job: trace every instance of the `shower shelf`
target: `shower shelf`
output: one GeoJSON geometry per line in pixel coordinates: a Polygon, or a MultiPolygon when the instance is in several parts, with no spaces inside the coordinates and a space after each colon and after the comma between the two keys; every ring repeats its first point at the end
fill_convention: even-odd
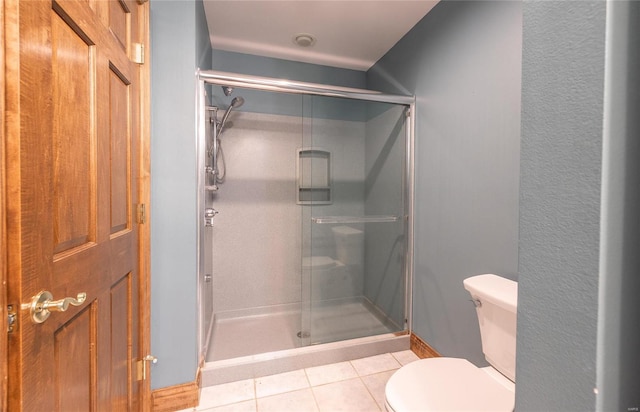
{"type": "Polygon", "coordinates": [[[357,223],[372,223],[395,222],[401,219],[399,216],[391,215],[373,215],[371,216],[335,216],[315,217],[311,218],[312,222],[318,224],[334,224],[357,223]]]}
{"type": "Polygon", "coordinates": [[[297,204],[304,205],[327,205],[332,203],[331,174],[331,153],[327,150],[315,147],[307,147],[297,149],[297,183],[298,187],[297,200],[297,204]]]}

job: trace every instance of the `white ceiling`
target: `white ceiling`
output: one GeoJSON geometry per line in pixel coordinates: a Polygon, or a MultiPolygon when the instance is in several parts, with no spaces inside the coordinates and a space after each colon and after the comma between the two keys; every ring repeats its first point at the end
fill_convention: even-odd
{"type": "Polygon", "coordinates": [[[437,4],[438,0],[284,0],[277,1],[268,0],[204,0],[204,6],[213,48],[237,52],[358,70],[367,70],[379,59],[425,15],[437,4]],[[294,44],[293,37],[301,32],[311,34],[317,39],[313,46],[304,48],[294,44]]]}

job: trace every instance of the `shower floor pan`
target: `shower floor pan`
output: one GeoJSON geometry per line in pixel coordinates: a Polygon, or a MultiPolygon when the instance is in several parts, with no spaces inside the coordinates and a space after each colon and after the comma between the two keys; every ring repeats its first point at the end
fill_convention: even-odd
{"type": "Polygon", "coordinates": [[[315,305],[311,317],[311,335],[307,337],[309,331],[301,330],[301,312],[298,305],[283,305],[280,309],[264,308],[262,313],[252,311],[239,316],[216,316],[206,363],[202,371],[202,387],[263,376],[401,350],[409,349],[409,335],[405,332],[390,333],[398,328],[381,316],[365,297],[347,300],[335,301],[325,305],[315,305]]]}

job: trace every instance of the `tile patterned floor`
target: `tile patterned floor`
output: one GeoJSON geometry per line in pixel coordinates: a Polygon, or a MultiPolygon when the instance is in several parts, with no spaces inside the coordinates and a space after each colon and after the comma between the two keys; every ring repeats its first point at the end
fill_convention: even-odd
{"type": "Polygon", "coordinates": [[[411,350],[385,354],[344,362],[315,367],[264,377],[203,388],[201,392],[200,405],[196,408],[178,412],[195,411],[222,412],[328,412],[341,411],[356,412],[360,411],[369,412],[385,411],[384,404],[384,389],[387,381],[394,371],[406,364],[419,359],[411,350]]]}

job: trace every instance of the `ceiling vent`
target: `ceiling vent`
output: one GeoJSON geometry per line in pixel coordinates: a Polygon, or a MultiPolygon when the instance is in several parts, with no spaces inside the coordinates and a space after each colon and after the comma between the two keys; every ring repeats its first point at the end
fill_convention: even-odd
{"type": "Polygon", "coordinates": [[[296,35],[293,37],[293,42],[297,45],[301,47],[310,47],[314,45],[316,41],[315,37],[313,35],[305,33],[301,33],[296,35]]]}

